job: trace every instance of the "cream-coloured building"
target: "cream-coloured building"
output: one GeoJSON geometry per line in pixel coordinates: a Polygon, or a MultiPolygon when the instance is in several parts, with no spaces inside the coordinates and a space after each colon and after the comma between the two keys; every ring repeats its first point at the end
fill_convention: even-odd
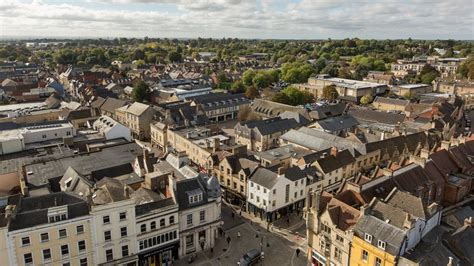
{"type": "Polygon", "coordinates": [[[94,246],[92,238],[92,220],[87,202],[73,194],[65,192],[60,192],[34,197],[26,198],[16,201],[16,205],[6,205],[6,215],[8,231],[6,237],[7,254],[2,254],[2,260],[9,260],[8,264],[1,265],[41,265],[45,264],[58,265],[94,265],[94,246]]]}
{"type": "Polygon", "coordinates": [[[134,104],[124,106],[116,109],[117,120],[131,129],[134,137],[138,139],[150,139],[150,125],[154,119],[155,110],[149,105],[137,102],[132,103],[134,104]]]}

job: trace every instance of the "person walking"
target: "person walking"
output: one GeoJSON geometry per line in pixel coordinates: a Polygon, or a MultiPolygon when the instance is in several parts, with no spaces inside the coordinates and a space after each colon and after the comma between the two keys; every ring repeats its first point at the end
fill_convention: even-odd
{"type": "Polygon", "coordinates": [[[241,234],[239,230],[237,233],[237,237],[240,238],[241,236],[241,234]]]}
{"type": "Polygon", "coordinates": [[[230,244],[231,240],[230,235],[229,237],[228,235],[227,240],[228,246],[230,244]]]}
{"type": "Polygon", "coordinates": [[[296,256],[298,257],[300,253],[300,249],[298,247],[296,250],[296,256]]]}

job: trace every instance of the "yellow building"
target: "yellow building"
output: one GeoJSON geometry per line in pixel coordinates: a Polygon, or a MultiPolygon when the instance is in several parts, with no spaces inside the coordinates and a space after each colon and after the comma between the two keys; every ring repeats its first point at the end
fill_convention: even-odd
{"type": "Polygon", "coordinates": [[[63,192],[59,192],[36,197],[24,198],[18,201],[16,205],[7,205],[9,211],[6,211],[8,233],[6,237],[10,265],[67,265],[81,266],[94,264],[93,256],[94,249],[91,234],[91,219],[87,202],[75,195],[63,192]]]}
{"type": "Polygon", "coordinates": [[[384,250],[356,236],[352,240],[351,254],[350,261],[350,265],[361,266],[365,265],[386,266],[396,265],[396,257],[384,250]]]}

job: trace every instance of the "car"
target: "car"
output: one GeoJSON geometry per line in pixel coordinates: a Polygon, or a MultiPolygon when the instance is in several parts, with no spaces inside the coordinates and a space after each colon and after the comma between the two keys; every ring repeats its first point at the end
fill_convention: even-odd
{"type": "Polygon", "coordinates": [[[264,253],[260,251],[257,249],[253,249],[244,254],[240,260],[237,264],[241,266],[249,266],[254,265],[259,261],[262,259],[263,259],[264,253]]]}

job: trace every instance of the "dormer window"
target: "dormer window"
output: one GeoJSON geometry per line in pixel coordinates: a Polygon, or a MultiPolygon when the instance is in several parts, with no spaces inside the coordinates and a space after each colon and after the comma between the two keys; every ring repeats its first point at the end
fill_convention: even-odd
{"type": "Polygon", "coordinates": [[[190,205],[191,204],[195,204],[201,202],[203,199],[203,194],[201,190],[199,189],[196,190],[188,192],[188,197],[190,205]]]}
{"type": "Polygon", "coordinates": [[[53,207],[48,209],[48,219],[49,223],[52,223],[60,221],[67,220],[68,218],[67,206],[62,206],[58,207],[53,207]]]}
{"type": "Polygon", "coordinates": [[[378,240],[378,247],[383,250],[385,250],[386,244],[384,241],[378,240]]]}
{"type": "Polygon", "coordinates": [[[371,243],[372,241],[372,235],[365,233],[364,239],[366,240],[364,241],[371,243]]]}

